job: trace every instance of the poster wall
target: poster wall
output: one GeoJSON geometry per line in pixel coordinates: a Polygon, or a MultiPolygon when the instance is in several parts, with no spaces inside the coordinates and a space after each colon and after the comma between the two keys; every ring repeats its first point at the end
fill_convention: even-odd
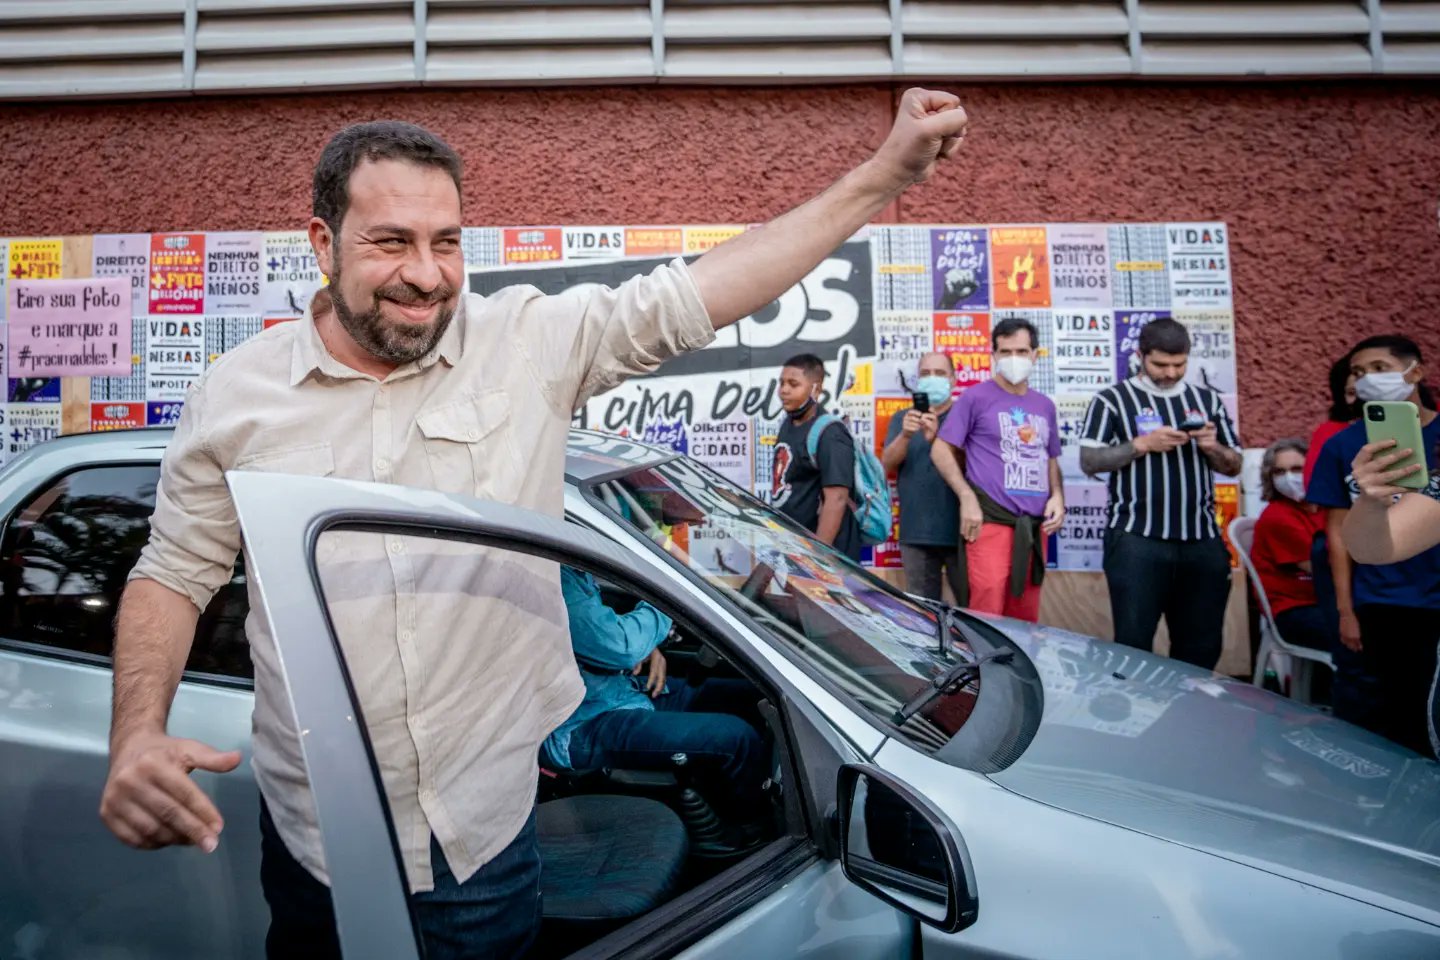
{"type": "MultiPolygon", "coordinates": [[[[773,451],[782,411],[777,390],[780,365],[794,353],[814,353],[826,364],[825,401],[848,421],[859,442],[882,448],[890,418],[909,408],[920,357],[939,350],[953,358],[960,392],[991,378],[991,330],[1007,317],[1027,318],[1040,332],[1040,354],[1030,383],[1056,401],[1070,521],[1051,543],[1051,565],[1068,570],[1097,570],[1105,513],[1105,487],[1079,472],[1077,434],[1093,393],[1134,372],[1137,340],[1145,323],[1173,316],[1192,332],[1190,379],[1220,391],[1233,414],[1236,404],[1235,330],[1227,226],[1222,223],[886,225],[866,228],[838,248],[795,287],[721,334],[703,350],[671,360],[654,373],[590,400],[574,417],[579,426],[629,435],[685,452],[764,499],[773,489],[773,451]]],[[[88,379],[92,429],[167,425],[179,416],[188,389],[220,355],[276,324],[300,316],[325,281],[304,231],[95,235],[90,276],[112,278],[132,322],[107,314],[103,342],[72,344],[106,356],[104,371],[88,379]]],[[[692,258],[745,231],[745,225],[570,225],[466,227],[461,235],[469,291],[484,295],[521,282],[551,294],[589,284],[615,285],[679,256],[692,258]]],[[[20,373],[10,364],[1,461],[60,429],[60,379],[20,373]]],[[[61,277],[60,238],[0,238],[8,280],[49,280],[61,277]]],[[[899,549],[893,541],[870,551],[875,566],[899,566],[899,549]]],[[[1233,488],[1217,491],[1217,509],[1227,519],[1236,512],[1233,488]]]]}

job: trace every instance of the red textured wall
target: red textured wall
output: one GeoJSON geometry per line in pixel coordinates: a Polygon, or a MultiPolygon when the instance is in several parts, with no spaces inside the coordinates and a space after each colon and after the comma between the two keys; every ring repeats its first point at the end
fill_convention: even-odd
{"type": "MultiPolygon", "coordinates": [[[[1325,371],[1331,358],[1362,335],[1395,329],[1410,335],[1440,364],[1440,98],[1421,84],[1392,81],[1336,84],[1158,86],[1126,84],[949,86],[962,94],[974,119],[963,160],[936,183],[910,192],[892,214],[909,222],[1138,221],[1223,219],[1231,225],[1243,425],[1247,445],[1309,430],[1325,407],[1325,371]]],[[[0,237],[123,231],[270,229],[299,227],[308,219],[310,167],[329,134],[349,121],[395,116],[428,125],[456,144],[467,161],[466,220],[474,224],[748,222],[767,218],[822,187],[866,155],[887,130],[896,92],[886,86],[781,88],[606,88],[369,93],[86,104],[0,105],[0,237]]]]}

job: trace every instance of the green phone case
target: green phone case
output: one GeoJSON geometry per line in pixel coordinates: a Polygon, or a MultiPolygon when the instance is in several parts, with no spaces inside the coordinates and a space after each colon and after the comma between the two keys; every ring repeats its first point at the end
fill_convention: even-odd
{"type": "MultiPolygon", "coordinates": [[[[1362,414],[1368,442],[1373,443],[1385,440],[1395,440],[1395,449],[1411,449],[1413,454],[1391,466],[1391,470],[1417,463],[1426,465],[1424,444],[1418,409],[1415,404],[1408,401],[1371,401],[1365,403],[1362,414]],[[1381,419],[1371,419],[1378,414],[1381,419]]],[[[1424,490],[1429,481],[1428,471],[1423,469],[1397,481],[1398,486],[1416,490],[1424,490]]]]}

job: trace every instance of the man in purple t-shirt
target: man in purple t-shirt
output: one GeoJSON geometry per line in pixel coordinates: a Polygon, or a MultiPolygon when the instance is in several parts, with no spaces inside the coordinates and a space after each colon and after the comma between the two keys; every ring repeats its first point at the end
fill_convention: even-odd
{"type": "Polygon", "coordinates": [[[956,402],[931,448],[932,461],[960,501],[960,525],[968,598],[956,598],[961,605],[980,611],[1037,622],[1045,564],[1045,538],[1062,526],[1065,511],[1055,406],[1049,398],[1027,387],[1038,344],[1038,330],[1027,320],[1009,317],[996,324],[992,333],[994,379],[970,388],[956,402]],[[965,451],[965,465],[962,471],[958,452],[965,451]]]}

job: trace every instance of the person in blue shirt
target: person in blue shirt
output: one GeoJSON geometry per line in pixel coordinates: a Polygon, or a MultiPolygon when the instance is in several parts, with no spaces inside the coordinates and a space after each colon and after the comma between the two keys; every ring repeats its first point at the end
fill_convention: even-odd
{"type": "Polygon", "coordinates": [[[605,768],[675,770],[677,753],[686,755],[685,766],[694,772],[698,787],[721,815],[751,823],[762,815],[759,803],[765,772],[765,751],[759,731],[758,692],[745,680],[714,678],[695,684],[666,681],[665,658],[658,648],[671,632],[672,620],[645,602],[638,603],[630,613],[618,614],[603,601],[597,582],[590,574],[562,566],[561,581],[573,649],[587,691],[576,711],[542,744],[541,763],[555,769],[584,773],[605,768]]]}
{"type": "MultiPolygon", "coordinates": [[[[1367,443],[1363,417],[1329,439],[1320,452],[1305,496],[1309,502],[1329,509],[1326,530],[1340,618],[1340,640],[1348,649],[1360,652],[1368,669],[1379,681],[1381,695],[1376,718],[1377,731],[1424,754],[1434,755],[1430,731],[1440,629],[1440,545],[1431,546],[1402,561],[1379,564],[1356,564],[1346,543],[1346,520],[1352,506],[1364,496],[1352,466],[1367,443]]],[[[1419,347],[1407,337],[1386,334],[1361,341],[1350,355],[1359,400],[1409,400],[1419,408],[1429,481],[1422,495],[1440,501],[1440,419],[1420,388],[1425,372],[1419,347]]]]}

